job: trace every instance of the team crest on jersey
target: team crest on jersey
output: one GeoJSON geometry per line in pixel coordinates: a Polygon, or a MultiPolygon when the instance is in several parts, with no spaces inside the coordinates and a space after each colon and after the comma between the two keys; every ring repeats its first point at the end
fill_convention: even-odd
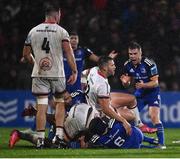
{"type": "Polygon", "coordinates": [[[133,73],[134,73],[134,71],[131,67],[130,72],[133,73]]]}
{"type": "Polygon", "coordinates": [[[141,68],[141,73],[146,73],[146,72],[145,68],[141,68]]]}
{"type": "Polygon", "coordinates": [[[42,58],[39,63],[40,68],[44,71],[47,71],[51,69],[52,67],[52,60],[50,58],[46,57],[44,58],[42,58]]]}

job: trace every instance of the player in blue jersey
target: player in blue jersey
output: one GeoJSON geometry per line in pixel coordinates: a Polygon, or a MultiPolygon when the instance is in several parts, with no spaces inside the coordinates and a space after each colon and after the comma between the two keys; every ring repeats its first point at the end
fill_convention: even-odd
{"type": "MultiPolygon", "coordinates": [[[[81,74],[84,68],[85,59],[89,59],[90,60],[97,63],[99,59],[99,57],[89,49],[85,47],[80,47],[79,44],[79,37],[77,33],[75,32],[71,32],[70,35],[70,41],[72,48],[73,49],[76,63],[78,72],[78,74],[76,82],[72,85],[68,84],[68,80],[66,82],[66,89],[69,93],[73,92],[77,90],[81,90],[81,74]]],[[[72,73],[72,72],[69,65],[67,60],[65,56],[64,57],[64,67],[66,79],[70,79],[69,78],[69,77],[72,73]]],[[[111,56],[113,58],[115,58],[117,55],[118,54],[114,51],[113,51],[108,55],[111,56]]],[[[79,102],[78,95],[77,97],[77,103],[79,102]]]]}
{"type": "Polygon", "coordinates": [[[114,148],[118,148],[127,149],[132,148],[137,149],[143,147],[142,143],[143,141],[148,142],[151,144],[155,144],[152,146],[144,146],[147,148],[155,148],[157,143],[155,139],[144,136],[142,132],[139,128],[132,126],[132,131],[130,135],[127,135],[127,134],[122,124],[114,119],[109,120],[97,117],[91,120],[88,130],[85,136],[85,142],[87,143],[88,147],[97,147],[114,148]]]}
{"type": "Polygon", "coordinates": [[[154,61],[150,60],[146,57],[142,57],[142,52],[141,47],[138,43],[134,42],[131,42],[128,48],[129,59],[124,65],[124,72],[122,76],[121,75],[121,80],[124,86],[127,87],[130,85],[132,79],[134,79],[135,83],[135,90],[134,94],[137,98],[138,106],[139,111],[141,111],[147,104],[149,108],[149,113],[151,120],[153,124],[157,129],[157,135],[159,143],[159,147],[163,149],[165,149],[166,148],[164,138],[164,129],[162,123],[160,119],[160,103],[161,105],[160,91],[158,79],[159,76],[157,67],[154,61]]]}

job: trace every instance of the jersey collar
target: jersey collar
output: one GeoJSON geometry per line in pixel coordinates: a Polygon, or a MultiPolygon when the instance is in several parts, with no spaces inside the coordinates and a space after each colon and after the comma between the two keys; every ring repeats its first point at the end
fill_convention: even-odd
{"type": "Polygon", "coordinates": [[[107,77],[103,74],[101,74],[103,73],[99,71],[101,70],[98,70],[98,74],[104,78],[107,79],[107,77]]]}
{"type": "Polygon", "coordinates": [[[52,21],[45,21],[42,23],[51,24],[56,24],[56,22],[52,21]]]}

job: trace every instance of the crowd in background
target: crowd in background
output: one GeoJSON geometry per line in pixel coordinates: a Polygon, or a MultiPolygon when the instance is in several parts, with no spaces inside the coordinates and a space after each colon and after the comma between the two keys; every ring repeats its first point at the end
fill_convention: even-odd
{"type": "MultiPolygon", "coordinates": [[[[127,54],[127,45],[130,41],[134,40],[141,44],[144,55],[154,60],[157,64],[159,69],[161,90],[166,91],[180,91],[180,8],[180,0],[62,0],[55,0],[55,3],[60,4],[62,15],[60,25],[64,27],[68,32],[77,31],[80,38],[80,44],[89,48],[98,55],[108,54],[112,50],[117,50],[119,54],[115,61],[117,67],[115,76],[110,78],[110,82],[112,89],[122,89],[122,86],[119,77],[122,72],[123,63],[128,59],[127,54]]],[[[0,61],[1,65],[0,70],[1,75],[0,84],[0,89],[4,90],[9,89],[31,89],[31,74],[32,66],[20,63],[20,59],[22,55],[23,44],[30,29],[40,23],[44,21],[44,15],[43,4],[47,0],[1,0],[0,7],[0,44],[1,52],[0,61]]],[[[87,62],[86,67],[93,65],[87,62]]]]}

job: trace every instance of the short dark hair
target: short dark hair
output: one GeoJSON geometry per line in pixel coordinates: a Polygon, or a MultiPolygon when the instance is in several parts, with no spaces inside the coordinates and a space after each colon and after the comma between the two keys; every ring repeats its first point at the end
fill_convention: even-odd
{"type": "Polygon", "coordinates": [[[89,125],[89,129],[88,130],[93,134],[95,134],[102,135],[105,131],[108,126],[108,125],[105,121],[98,117],[97,117],[93,119],[92,119],[89,125]]]}
{"type": "Polygon", "coordinates": [[[98,64],[99,68],[103,68],[102,67],[107,65],[109,61],[113,60],[111,57],[107,56],[101,56],[99,59],[98,64]]]}
{"type": "Polygon", "coordinates": [[[78,33],[75,31],[73,31],[68,34],[71,36],[78,36],[78,33]]]}
{"type": "Polygon", "coordinates": [[[45,15],[49,15],[53,12],[59,12],[60,8],[59,5],[57,5],[46,3],[45,6],[45,15]]]}
{"type": "Polygon", "coordinates": [[[129,49],[136,49],[140,50],[141,49],[141,45],[138,43],[134,41],[133,41],[129,43],[128,48],[129,49]]]}

